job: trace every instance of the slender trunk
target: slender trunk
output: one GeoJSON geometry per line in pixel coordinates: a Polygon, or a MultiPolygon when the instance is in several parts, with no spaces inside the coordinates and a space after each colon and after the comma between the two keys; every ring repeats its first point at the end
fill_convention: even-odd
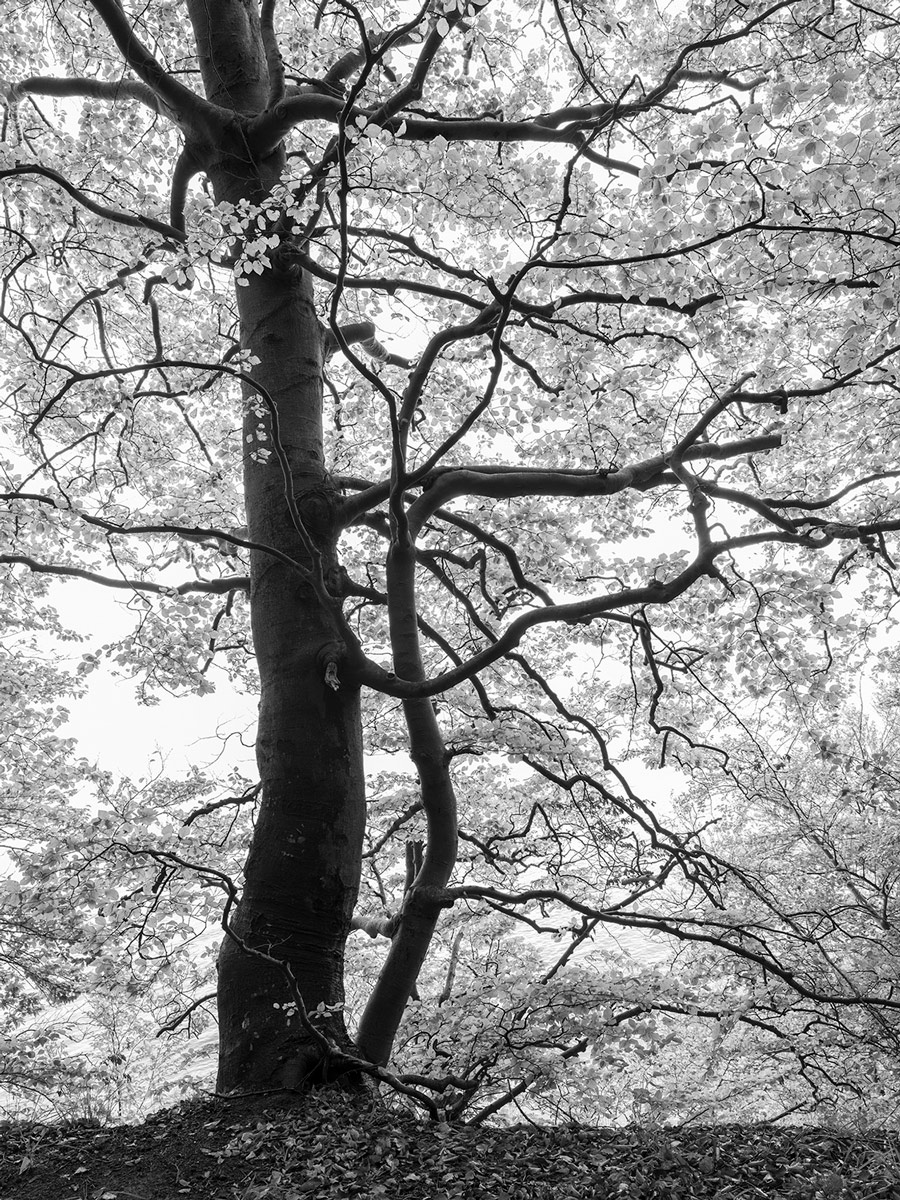
{"type": "MultiPolygon", "coordinates": [[[[345,685],[336,691],[325,683],[323,653],[336,640],[335,616],[298,570],[260,550],[251,554],[251,620],[260,680],[259,720],[256,751],[263,796],[246,864],[243,892],[232,925],[236,938],[225,938],[219,958],[220,1092],[304,1086],[318,1072],[322,1054],[298,1018],[284,969],[251,953],[258,950],[290,966],[307,1010],[343,1003],[343,953],[358,889],[364,821],[364,780],[358,691],[345,685]]],[[[324,463],[322,413],[322,332],[314,310],[312,283],[284,254],[276,265],[237,288],[242,346],[258,360],[251,374],[277,408],[281,444],[290,466],[291,485],[303,528],[320,553],[325,580],[337,578],[335,494],[324,463]]],[[[206,92],[217,103],[243,114],[265,108],[268,83],[255,0],[220,0],[212,23],[203,0],[188,0],[206,92]]],[[[289,511],[283,467],[273,450],[272,421],[257,391],[247,386],[243,435],[245,500],[249,538],[276,549],[308,569],[310,552],[289,511]]],[[[207,149],[208,172],[218,201],[259,203],[278,181],[284,161],[280,151],[261,162],[251,160],[238,133],[207,149]]],[[[340,1010],[321,1021],[324,1031],[340,1042],[348,1041],[340,1010]]]]}
{"type": "MultiPolygon", "coordinates": [[[[446,748],[430,698],[404,701],[404,713],[409,735],[410,753],[417,770],[428,829],[427,844],[422,865],[405,898],[400,921],[386,959],[361,1018],[357,1036],[361,1051],[374,1062],[387,1063],[402,1016],[428,951],[438,921],[446,902],[444,892],[457,858],[457,807],[446,748]]],[[[407,679],[425,678],[416,622],[415,551],[411,542],[394,542],[388,560],[388,592],[390,599],[391,636],[394,666],[407,679]]]]}

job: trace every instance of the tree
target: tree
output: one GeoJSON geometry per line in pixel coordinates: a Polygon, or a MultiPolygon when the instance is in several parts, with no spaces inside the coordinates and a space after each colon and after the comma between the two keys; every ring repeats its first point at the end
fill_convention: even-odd
{"type": "Polygon", "coordinates": [[[743,931],[768,941],[782,965],[789,964],[807,986],[797,991],[781,984],[760,988],[747,1004],[747,985],[735,963],[718,963],[700,946],[693,967],[718,979],[718,988],[744,994],[743,1010],[736,1006],[736,1025],[749,1015],[751,1033],[765,1032],[760,1048],[773,1063],[787,1064],[797,1108],[867,1112],[869,1118],[895,1120],[896,1103],[897,1021],[893,1010],[846,1004],[846,997],[889,991],[898,959],[895,912],[897,901],[895,816],[897,804],[895,687],[890,681],[896,666],[890,653],[880,667],[882,684],[866,708],[837,713],[828,733],[781,725],[752,772],[734,771],[729,803],[721,780],[700,769],[682,803],[707,807],[708,788],[714,788],[720,819],[712,841],[717,852],[732,865],[736,887],[726,888],[722,899],[735,907],[743,931]],[[830,1004],[820,999],[829,992],[834,998],[830,1004]]]}
{"type": "MultiPolygon", "coordinates": [[[[729,767],[728,737],[753,745],[760,724],[783,699],[792,720],[825,721],[873,634],[873,612],[890,619],[896,503],[896,18],[858,3],[690,4],[665,13],[639,3],[590,9],[578,3],[287,4],[96,1],[4,7],[7,104],[3,165],[6,479],[2,493],[6,587],[62,574],[125,590],[137,616],[134,636],[108,652],[142,676],[142,687],[207,690],[217,669],[259,690],[258,781],[241,799],[259,802],[241,888],[209,861],[198,870],[229,894],[218,971],[221,1091],[261,1090],[385,1064],[443,912],[480,904],[540,928],[544,915],[575,924],[559,966],[604,923],[631,925],[697,940],[828,1001],[761,939],[720,917],[730,866],[706,848],[700,825],[675,828],[628,782],[627,757],[729,767]],[[343,1019],[345,944],[354,925],[391,942],[351,1039],[343,1019]],[[364,738],[391,758],[370,799],[388,821],[365,845],[364,738]],[[376,859],[400,834],[407,854],[387,881],[376,859]],[[865,605],[833,606],[840,578],[865,591],[865,605]],[[401,747],[414,765],[415,781],[396,779],[401,747]],[[364,860],[373,901],[356,910],[364,860]]],[[[190,870],[192,859],[158,845],[148,817],[127,846],[156,870],[190,870]]],[[[546,1053],[580,1053],[554,1015],[546,1053]]],[[[880,980],[847,1002],[897,1007],[880,980]]],[[[448,995],[459,942],[445,945],[448,995]]]]}
{"type": "MultiPolygon", "coordinates": [[[[23,591],[15,597],[19,604],[4,617],[4,640],[0,650],[0,719],[3,753],[0,762],[0,845],[4,859],[20,865],[22,856],[44,835],[40,813],[43,803],[52,808],[92,781],[88,764],[73,754],[73,744],[57,733],[67,714],[60,701],[67,691],[72,691],[71,682],[37,651],[36,641],[58,630],[48,625],[23,591]]],[[[6,1018],[12,1021],[31,1010],[36,992],[60,1000],[71,995],[76,982],[78,930],[58,927],[49,917],[48,895],[39,886],[32,888],[11,877],[0,882],[0,943],[5,970],[2,988],[2,1005],[6,1018]]],[[[6,591],[7,601],[14,598],[13,588],[6,591]]]]}

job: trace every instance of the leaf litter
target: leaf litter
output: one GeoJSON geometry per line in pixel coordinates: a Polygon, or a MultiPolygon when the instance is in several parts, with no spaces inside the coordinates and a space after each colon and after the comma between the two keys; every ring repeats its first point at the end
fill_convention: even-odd
{"type": "Polygon", "coordinates": [[[324,1092],[266,1102],[247,1099],[190,1102],[155,1114],[141,1124],[100,1128],[88,1123],[57,1125],[12,1122],[0,1126],[0,1200],[282,1200],[380,1200],[694,1200],[900,1200],[900,1134],[883,1130],[855,1133],[817,1127],[779,1127],[763,1124],[611,1129],[564,1126],[467,1127],[426,1124],[371,1097],[324,1092]]]}

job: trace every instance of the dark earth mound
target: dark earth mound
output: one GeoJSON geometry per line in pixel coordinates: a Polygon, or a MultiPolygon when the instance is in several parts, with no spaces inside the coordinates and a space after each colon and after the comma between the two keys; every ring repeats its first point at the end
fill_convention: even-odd
{"type": "Polygon", "coordinates": [[[900,1200],[900,1136],[892,1133],[844,1134],[830,1130],[759,1125],[694,1127],[660,1130],[603,1130],[562,1127],[471,1128],[425,1124],[371,1101],[339,1094],[319,1093],[276,1103],[204,1101],[157,1113],[141,1125],[103,1128],[88,1125],[0,1124],[0,1200],[309,1200],[354,1197],[396,1200],[657,1200],[693,1197],[726,1200],[766,1197],[838,1200],[900,1200]]]}

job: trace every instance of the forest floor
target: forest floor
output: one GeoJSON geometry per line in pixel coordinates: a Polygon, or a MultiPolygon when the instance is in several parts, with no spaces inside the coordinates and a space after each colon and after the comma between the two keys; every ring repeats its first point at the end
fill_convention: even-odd
{"type": "Polygon", "coordinates": [[[421,1123],[410,1116],[343,1095],[319,1093],[266,1107],[253,1102],[196,1101],[154,1114],[143,1124],[100,1128],[90,1125],[0,1124],[0,1200],[280,1200],[341,1200],[353,1197],[392,1200],[594,1200],[748,1200],[758,1197],[840,1200],[900,1200],[900,1136],[894,1133],[846,1134],[828,1129],[753,1125],[691,1126],[678,1129],[593,1129],[570,1127],[452,1127],[421,1123]]]}

